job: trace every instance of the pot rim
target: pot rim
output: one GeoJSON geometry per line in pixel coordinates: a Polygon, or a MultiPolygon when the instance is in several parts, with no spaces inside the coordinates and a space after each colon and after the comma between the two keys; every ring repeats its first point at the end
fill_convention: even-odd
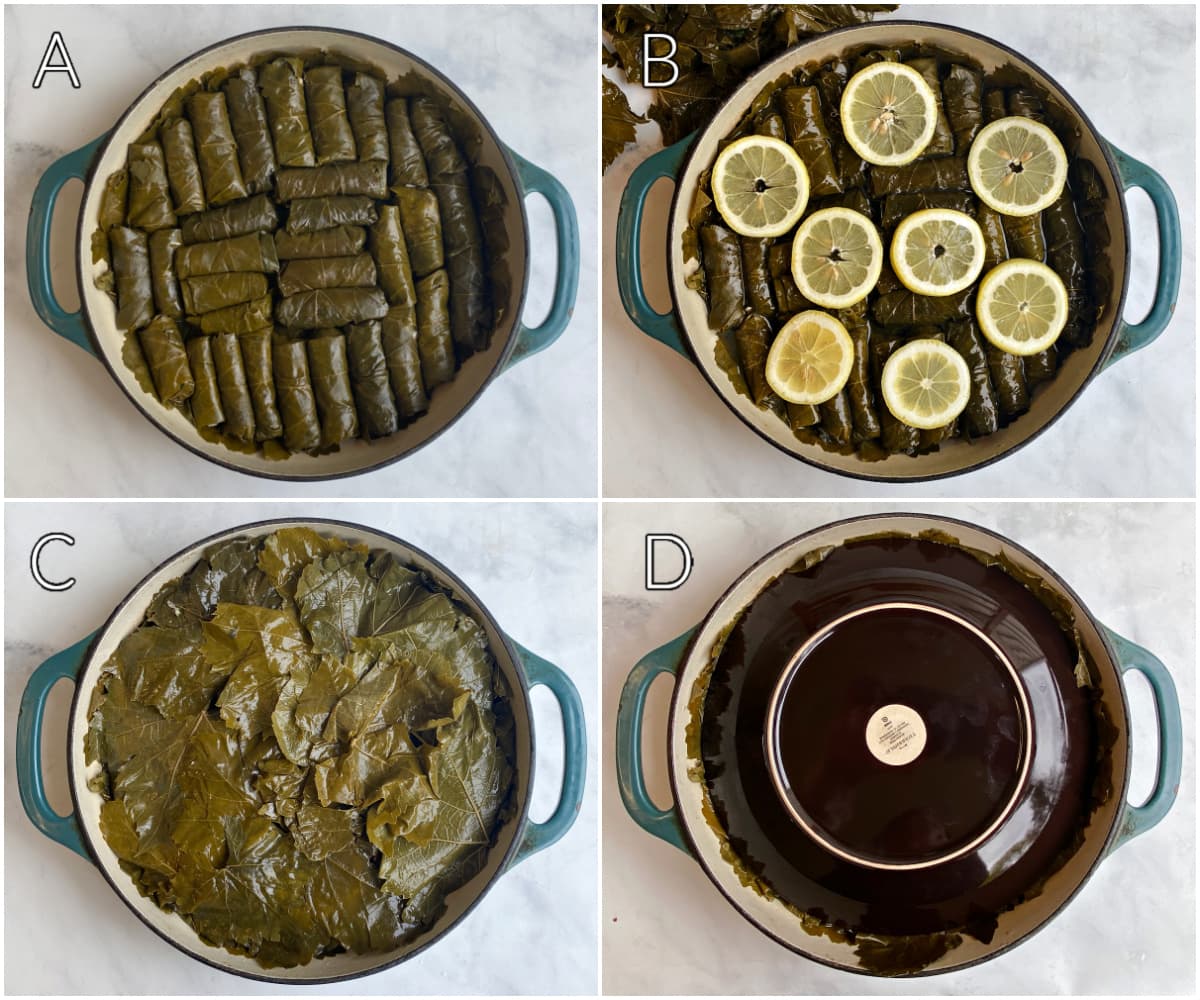
{"type": "MultiPolygon", "coordinates": [[[[936,481],[981,470],[1019,451],[1049,429],[1077,400],[1107,364],[1117,344],[1117,335],[1127,296],[1131,254],[1128,209],[1123,197],[1114,198],[1124,234],[1125,253],[1117,302],[1113,312],[1112,326],[1089,372],[1072,395],[1024,439],[989,457],[946,471],[916,475],[886,476],[855,469],[833,468],[816,455],[800,454],[752,423],[734,404],[732,388],[722,387],[710,373],[698,351],[681,309],[678,274],[684,263],[672,243],[675,218],[689,209],[683,202],[684,186],[676,183],[671,203],[666,234],[669,289],[673,313],[692,361],[717,396],[743,424],[781,453],[822,471],[860,481],[903,485],[936,481]]],[[[1017,68],[1045,79],[1065,100],[1067,108],[1096,143],[1117,192],[1122,191],[1121,175],[1105,139],[1070,93],[1035,62],[1004,43],[979,32],[942,23],[913,19],[891,19],[833,29],[787,50],[758,68],[722,102],[709,123],[697,132],[675,176],[680,179],[689,171],[701,140],[711,131],[718,117],[742,98],[753,87],[761,90],[761,81],[786,62],[795,67],[804,61],[797,56],[838,36],[863,33],[882,27],[902,27],[943,31],[993,46],[1013,60],[1017,68]]]]}
{"type": "MultiPolygon", "coordinates": [[[[228,37],[198,50],[165,69],[132,100],[103,137],[87,168],[76,230],[76,280],[83,325],[96,357],[138,412],[174,442],[204,460],[240,474],[273,481],[307,483],[327,482],[376,472],[409,456],[435,441],[462,418],[509,363],[517,343],[528,288],[531,257],[529,242],[529,222],[524,197],[517,198],[523,234],[524,251],[519,289],[515,290],[511,326],[505,343],[492,368],[473,395],[443,425],[410,448],[349,471],[303,474],[245,468],[231,458],[208,453],[168,428],[127,387],[115,369],[95,329],[87,295],[88,282],[86,273],[90,235],[83,232],[84,214],[82,209],[97,180],[100,166],[110,152],[114,136],[139,104],[158,90],[166,77],[194,62],[209,59],[218,50],[244,40],[302,32],[329,34],[331,46],[337,38],[351,38],[380,45],[412,61],[465,107],[497,149],[514,188],[521,196],[525,189],[509,149],[473,101],[439,69],[407,49],[379,37],[349,29],[312,25],[296,25],[255,30],[228,37]]],[[[197,75],[208,71],[198,68],[197,75]]],[[[501,331],[496,326],[493,336],[501,331]]]]}
{"type": "MultiPolygon", "coordinates": [[[[776,546],[753,563],[724,590],[693,631],[683,651],[668,712],[667,743],[667,770],[675,815],[689,853],[725,900],[759,931],[794,954],[836,970],[876,979],[879,975],[860,967],[850,967],[814,954],[772,932],[740,905],[739,899],[726,890],[707,854],[702,850],[680,806],[682,789],[677,779],[673,746],[677,719],[684,718],[691,685],[683,683],[695,657],[700,636],[739,586],[762,571],[764,566],[790,549],[811,544],[811,538],[830,529],[875,523],[884,526],[887,522],[914,518],[929,521],[931,526],[965,528],[983,533],[1027,558],[1047,580],[1064,593],[1094,626],[1109,664],[1119,675],[1118,658],[1103,627],[1084,602],[1050,567],[1028,550],[996,530],[958,518],[913,511],[895,511],[842,518],[816,526],[776,546]]],[[[1113,799],[1117,802],[1095,857],[1073,887],[1046,918],[1008,942],[974,959],[946,968],[928,968],[894,977],[912,979],[963,971],[999,957],[1024,942],[1050,924],[1085,886],[1111,849],[1125,808],[1131,761],[1126,753],[1122,771],[1113,773],[1113,799]]],[[[1121,732],[1128,734],[1130,727],[1128,700],[1118,678],[1116,692],[1121,709],[1121,732]]]]}
{"type": "MultiPolygon", "coordinates": [[[[184,556],[197,555],[216,542],[237,537],[241,533],[269,527],[304,526],[326,529],[346,529],[371,535],[410,552],[437,570],[439,584],[447,585],[455,597],[464,596],[500,637],[502,648],[512,664],[519,684],[515,686],[528,721],[529,762],[524,796],[517,796],[517,810],[508,822],[515,831],[492,876],[476,890],[460,914],[439,928],[435,922],[428,939],[400,956],[366,969],[338,975],[306,977],[284,977],[233,968],[192,950],[151,923],[133,904],[114,876],[101,861],[87,825],[79,822],[80,837],[90,859],[113,891],[140,922],[178,951],[218,971],[260,982],[285,985],[313,985],[345,982],[376,974],[404,963],[432,946],[462,922],[507,871],[520,846],[527,819],[535,772],[536,748],[529,683],[522,660],[508,636],[485,605],[450,569],[420,548],[388,532],[348,520],[319,517],[288,517],[257,520],[211,534],[163,559],[133,586],[95,633],[84,656],[80,679],[92,668],[96,648],[113,628],[126,607],[149,586],[161,586],[164,568],[184,556]]],[[[89,700],[95,685],[76,684],[70,707],[67,740],[68,782],[74,814],[79,815],[81,794],[88,790],[82,775],[77,774],[71,749],[82,736],[76,729],[77,710],[85,694],[89,700]]],[[[136,887],[131,885],[125,888],[136,894],[136,887]]],[[[313,958],[309,966],[321,960],[313,958]]]]}

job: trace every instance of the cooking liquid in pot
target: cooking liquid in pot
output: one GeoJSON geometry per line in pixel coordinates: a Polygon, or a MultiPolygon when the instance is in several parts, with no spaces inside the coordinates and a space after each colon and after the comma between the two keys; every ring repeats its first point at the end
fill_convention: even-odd
{"type": "MultiPolygon", "coordinates": [[[[785,573],[765,587],[734,624],[713,668],[703,705],[699,749],[716,826],[746,871],[797,912],[837,933],[903,936],[905,944],[862,958],[876,972],[916,971],[953,945],[954,931],[991,941],[998,914],[1014,905],[1068,858],[1089,806],[1094,735],[1091,711],[1073,676],[1077,650],[1046,607],[1016,579],[953,545],[907,537],[879,537],[840,545],[811,568],[785,573]],[[796,823],[771,779],[764,738],[771,697],[795,652],[829,623],[857,610],[897,601],[923,604],[965,619],[993,640],[1022,677],[1034,722],[1028,778],[1013,812],[981,846],[952,861],[914,870],[883,870],[848,861],[823,847],[796,823]],[[911,935],[931,935],[922,952],[911,935]]],[[[1018,715],[1004,667],[955,629],[938,628],[907,614],[886,621],[872,614],[802,670],[804,698],[786,699],[783,744],[786,773],[825,829],[864,850],[914,855],[972,835],[1006,800],[1018,752],[1018,715]],[[874,760],[865,743],[872,714],[895,703],[913,711],[925,727],[925,745],[910,765],[892,766],[874,760]],[[920,816],[895,807],[900,794],[911,794],[920,816]],[[890,676],[901,668],[913,675],[902,683],[890,676]],[[886,797],[874,802],[874,789],[887,789],[886,797]],[[808,674],[823,676],[809,688],[808,674]],[[813,739],[796,738],[807,727],[813,739]],[[895,777],[909,768],[912,780],[895,777]]]]}

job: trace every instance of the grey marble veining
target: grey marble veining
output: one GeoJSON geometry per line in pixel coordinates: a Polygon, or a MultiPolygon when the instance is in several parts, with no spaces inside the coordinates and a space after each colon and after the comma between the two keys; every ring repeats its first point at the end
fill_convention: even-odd
{"type": "MultiPolygon", "coordinates": [[[[995,503],[902,504],[890,503],[662,503],[606,504],[603,535],[603,760],[613,760],[616,707],[626,675],[642,656],[700,622],[727,587],[762,555],[803,532],[842,518],[896,510],[916,510],[971,521],[1004,534],[1033,552],[1065,579],[1099,620],[1158,655],[1172,672],[1182,706],[1184,739],[1183,782],[1175,807],[1157,827],[1103,861],[1081,893],[1046,928],[1008,954],[966,971],[914,981],[884,981],[836,971],[795,956],[763,935],[719,894],[694,859],[645,833],[627,816],[613,781],[603,788],[603,975],[606,994],[829,994],[972,995],[1045,994],[1189,994],[1195,991],[1195,529],[1192,503],[1097,504],[995,503]],[[696,559],[692,577],[678,591],[649,593],[643,588],[643,538],[647,531],[676,532],[687,540],[696,559]]],[[[649,792],[659,805],[671,803],[664,752],[670,681],[660,679],[650,691],[644,739],[649,792]]],[[[1150,791],[1154,773],[1154,712],[1143,683],[1127,686],[1134,721],[1131,799],[1138,802],[1150,791]]]]}
{"type": "MultiPolygon", "coordinates": [[[[1174,319],[1159,341],[1100,375],[1050,430],[1015,454],[986,469],[930,484],[908,486],[862,482],[816,470],[778,451],[732,415],[691,362],[644,336],[624,313],[617,291],[613,256],[617,208],[631,171],[658,145],[657,125],[640,126],[641,147],[624,153],[603,178],[604,494],[623,497],[856,497],[1103,496],[1190,497],[1195,495],[1195,58],[1195,8],[1190,6],[986,6],[905,4],[893,17],[932,21],[975,30],[1007,44],[1047,71],[1079,102],[1099,132],[1118,147],[1150,165],[1168,180],[1179,204],[1183,236],[1183,281],[1174,319]]],[[[1133,261],[1125,316],[1137,321],[1150,306],[1156,271],[1155,224],[1148,200],[1139,192],[1128,196],[1133,261]]],[[[643,251],[653,259],[662,243],[671,186],[663,181],[648,202],[647,215],[658,227],[643,237],[643,251]]],[[[656,309],[668,308],[664,259],[647,260],[646,277],[656,309]]],[[[642,110],[649,95],[639,89],[632,103],[642,110]]]]}
{"type": "MultiPolygon", "coordinates": [[[[293,988],[292,993],[419,994],[593,994],[597,984],[597,760],[596,504],[303,504],[62,504],[43,506],[10,503],[6,512],[5,721],[11,751],[5,754],[5,987],[8,994],[277,994],[288,990],[211,970],[168,945],[140,924],[90,864],[37,832],[20,807],[11,748],[19,701],[30,674],[43,660],[97,628],[143,576],[173,553],[216,531],[270,517],[316,516],[361,523],[405,538],[444,563],[469,586],[510,636],[565,669],[580,690],[588,726],[588,775],[582,812],[564,839],[499,877],[478,907],[438,944],[400,966],[342,986],[293,988]],[[52,545],[45,552],[44,571],[51,579],[76,576],[78,585],[65,593],[49,594],[34,583],[27,568],[31,546],[46,531],[66,531],[76,538],[75,546],[52,545]]],[[[562,770],[561,722],[556,704],[543,690],[536,688],[532,696],[537,749],[530,817],[543,821],[555,807],[562,770]]],[[[51,802],[67,805],[65,753],[51,748],[66,738],[67,684],[52,693],[45,763],[51,802]]]]}
{"type": "MultiPolygon", "coordinates": [[[[6,493],[11,496],[590,497],[597,491],[596,177],[595,10],[587,7],[265,6],[160,7],[10,7],[5,11],[6,155],[5,225],[6,493]],[[409,49],[442,70],[475,102],[507,145],[562,180],[574,200],[579,220],[582,268],[574,318],[558,344],[496,378],[466,416],[432,445],[397,464],[371,474],[316,485],[274,483],[222,469],[187,452],[142,418],[96,359],[52,333],[32,311],[24,269],[25,230],[33,188],[51,162],[101,135],[161,72],[203,47],[245,31],[298,24],[335,26],[372,34],[409,49]],[[62,30],[83,86],[74,92],[63,76],[50,75],[39,91],[29,85],[53,29],[62,30]]],[[[524,315],[535,325],[550,307],[555,235],[549,211],[538,196],[527,201],[531,229],[532,271],[524,315]]],[[[78,185],[70,185],[55,223],[54,281],[66,307],[77,304],[71,245],[78,185]]]]}

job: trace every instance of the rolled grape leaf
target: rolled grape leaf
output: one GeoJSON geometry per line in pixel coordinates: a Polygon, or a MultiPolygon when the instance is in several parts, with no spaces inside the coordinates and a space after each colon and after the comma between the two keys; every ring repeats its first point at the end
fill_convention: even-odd
{"type": "Polygon", "coordinates": [[[436,195],[431,191],[400,187],[394,191],[404,237],[413,275],[420,278],[444,267],[444,250],[439,203],[436,195]]]}
{"type": "Polygon", "coordinates": [[[891,231],[907,216],[924,209],[937,209],[952,210],[968,214],[974,214],[976,206],[976,199],[968,192],[925,192],[888,195],[884,198],[881,216],[882,230],[891,231]]]}
{"type": "Polygon", "coordinates": [[[969,313],[969,304],[975,290],[971,288],[953,295],[937,297],[920,295],[903,289],[879,296],[871,307],[874,320],[884,326],[911,326],[925,324],[940,325],[950,321],[966,318],[969,313]]]}
{"type": "Polygon", "coordinates": [[[755,239],[740,236],[744,282],[749,306],[756,313],[765,318],[775,313],[775,303],[768,263],[768,254],[771,242],[769,239],[755,239]]]}
{"type": "Polygon", "coordinates": [[[187,356],[194,381],[195,388],[190,400],[193,421],[198,428],[214,427],[224,422],[224,413],[221,403],[210,336],[197,336],[188,339],[186,343],[187,356]]]}
{"type": "Polygon", "coordinates": [[[204,210],[207,205],[199,165],[196,158],[193,133],[190,123],[186,118],[176,118],[161,127],[159,134],[165,157],[167,174],[175,212],[180,216],[204,210]]]}
{"type": "Polygon", "coordinates": [[[931,159],[919,159],[907,165],[891,167],[876,166],[871,168],[871,191],[876,198],[890,194],[935,191],[971,191],[964,157],[940,157],[931,159]]]}
{"type": "Polygon", "coordinates": [[[343,224],[370,225],[377,220],[376,203],[370,198],[363,196],[329,196],[325,197],[297,199],[289,203],[286,228],[288,233],[294,235],[332,228],[343,224]]]}
{"type": "Polygon", "coordinates": [[[361,163],[339,163],[313,168],[298,168],[281,170],[277,178],[276,189],[277,198],[281,201],[342,195],[362,195],[381,200],[387,197],[387,165],[383,162],[365,162],[361,163]]]}
{"type": "Polygon", "coordinates": [[[446,270],[439,270],[417,282],[417,305],[418,347],[421,359],[422,376],[425,388],[429,392],[453,378],[456,367],[448,301],[450,286],[446,270]]]}
{"type": "Polygon", "coordinates": [[[950,326],[947,341],[966,361],[970,373],[971,391],[967,405],[961,417],[962,428],[968,438],[981,437],[995,432],[999,426],[999,410],[991,378],[988,357],[978,328],[973,320],[954,323],[950,326]]]}
{"type": "Polygon", "coordinates": [[[238,162],[248,191],[252,194],[268,191],[275,176],[276,168],[275,152],[265,105],[254,71],[248,67],[244,67],[226,81],[224,87],[228,112],[238,152],[238,162]]]}
{"type": "Polygon", "coordinates": [[[268,233],[250,233],[242,236],[205,242],[194,243],[180,248],[175,256],[175,268],[181,278],[191,278],[202,275],[214,275],[233,272],[258,272],[266,274],[278,272],[279,267],[274,238],[268,233]]]}
{"type": "Polygon", "coordinates": [[[1045,262],[1047,249],[1042,222],[1042,212],[1020,217],[1007,215],[1002,215],[1002,223],[1010,251],[1013,257],[1027,258],[1039,262],[1045,262]]]}
{"type": "MultiPolygon", "coordinates": [[[[951,155],[956,152],[953,132],[946,113],[938,63],[938,59],[931,57],[908,60],[907,65],[918,72],[929,86],[934,96],[937,112],[934,132],[929,143],[921,155],[925,157],[934,157],[951,155]]],[[[966,153],[966,148],[959,151],[962,156],[966,153]]]]}
{"type": "Polygon", "coordinates": [[[738,327],[735,337],[739,363],[754,402],[760,409],[766,409],[772,399],[778,398],[766,380],[766,360],[772,338],[770,324],[762,316],[752,313],[738,327]]]}
{"type": "Polygon", "coordinates": [[[411,419],[429,408],[423,380],[421,360],[418,344],[418,327],[415,307],[406,305],[392,307],[381,323],[381,340],[388,370],[390,384],[400,418],[411,419]]]}
{"type": "Polygon", "coordinates": [[[379,283],[390,305],[403,304],[415,304],[416,300],[413,272],[410,262],[405,233],[401,226],[401,210],[395,205],[383,205],[379,210],[379,220],[369,229],[369,247],[378,272],[379,283]]]}
{"type": "Polygon", "coordinates": [[[428,187],[429,179],[423,154],[413,132],[408,110],[408,101],[404,98],[394,98],[387,101],[385,108],[385,115],[389,139],[390,160],[389,179],[391,184],[423,188],[428,187]]]}
{"type": "Polygon", "coordinates": [[[876,395],[881,403],[878,410],[881,427],[880,441],[886,453],[916,455],[921,443],[920,431],[895,417],[885,403],[881,388],[882,370],[888,358],[903,342],[900,338],[881,336],[872,340],[872,385],[876,395]]]}
{"type": "Polygon", "coordinates": [[[709,298],[709,324],[715,331],[724,331],[740,324],[745,313],[746,299],[742,268],[741,247],[737,236],[723,227],[716,224],[703,227],[700,234],[702,255],[709,298]]]}
{"type": "Polygon", "coordinates": [[[148,245],[154,301],[157,312],[173,319],[181,319],[184,314],[180,290],[174,263],[176,250],[182,246],[182,233],[178,229],[159,230],[149,236],[148,245]]]}
{"type": "Polygon", "coordinates": [[[1025,375],[1023,359],[1019,356],[1008,353],[987,343],[985,347],[991,376],[1002,421],[1005,425],[1028,410],[1030,400],[1028,386],[1025,375]]]}
{"type": "Polygon", "coordinates": [[[309,125],[304,85],[303,62],[296,58],[278,58],[262,66],[259,71],[258,79],[259,89],[265,101],[278,167],[311,167],[317,164],[309,125]]]}
{"type": "Polygon", "coordinates": [[[219,391],[225,419],[222,429],[224,434],[234,439],[248,442],[254,440],[255,427],[252,401],[250,395],[238,337],[232,333],[220,333],[212,338],[212,347],[219,391]]]}
{"type": "Polygon", "coordinates": [[[255,195],[247,200],[187,216],[181,223],[184,242],[188,244],[220,240],[257,232],[272,232],[278,227],[278,218],[275,206],[266,195],[255,195]]]}
{"type": "Polygon", "coordinates": [[[363,435],[368,438],[382,437],[394,433],[398,427],[398,412],[391,392],[387,359],[383,348],[380,322],[372,322],[348,326],[346,336],[347,348],[353,393],[363,435]]]}
{"type": "Polygon", "coordinates": [[[199,317],[199,325],[203,333],[231,333],[240,334],[252,332],[270,324],[272,317],[272,300],[270,294],[261,298],[209,312],[199,317]]]}
{"type": "Polygon", "coordinates": [[[861,441],[877,438],[881,432],[878,410],[871,378],[871,331],[866,299],[854,306],[838,311],[838,317],[846,328],[854,345],[854,360],[845,390],[849,403],[853,427],[854,437],[861,441]]]}
{"type": "Polygon", "coordinates": [[[214,208],[247,197],[249,193],[242,176],[237,155],[238,151],[228,113],[224,93],[200,91],[191,95],[186,102],[188,116],[192,126],[197,155],[208,205],[214,208]]]}
{"type": "Polygon", "coordinates": [[[298,259],[286,262],[278,278],[278,287],[281,294],[287,296],[317,289],[338,288],[373,287],[376,283],[377,275],[375,262],[369,254],[358,254],[354,256],[298,259]]]}
{"type": "Polygon", "coordinates": [[[155,142],[130,145],[127,155],[127,166],[129,181],[127,212],[127,225],[148,231],[173,228],[176,224],[176,216],[173,210],[163,148],[155,142]]]}
{"type": "Polygon", "coordinates": [[[306,344],[302,339],[294,340],[275,333],[272,344],[272,354],[275,386],[283,428],[284,443],[288,450],[294,452],[315,450],[319,445],[321,430],[316,401],[310,375],[306,344]]]}
{"type": "Polygon", "coordinates": [[[116,321],[118,328],[128,331],[138,330],[148,324],[154,317],[153,286],[147,236],[141,231],[125,227],[116,227],[110,231],[109,236],[118,307],[116,321]]]}
{"type": "Polygon", "coordinates": [[[983,109],[982,105],[983,75],[980,71],[958,64],[950,65],[942,87],[945,111],[954,135],[954,149],[962,155],[966,155],[983,124],[983,109]]]}
{"type": "Polygon", "coordinates": [[[350,256],[360,253],[366,245],[366,230],[360,226],[340,225],[332,228],[295,235],[282,231],[275,236],[276,251],[280,259],[309,259],[342,256],[350,256]]]}
{"type": "Polygon", "coordinates": [[[365,162],[382,162],[386,166],[389,160],[389,140],[384,108],[384,85],[379,79],[371,75],[359,72],[355,74],[352,83],[346,87],[347,110],[359,160],[365,162]]]}
{"type": "Polygon", "coordinates": [[[784,88],[779,94],[780,108],[790,143],[800,155],[808,170],[811,194],[816,197],[842,192],[842,186],[839,172],[834,159],[832,139],[825,123],[819,90],[814,86],[784,88]]]}
{"type": "Polygon", "coordinates": [[[256,439],[261,441],[280,437],[283,432],[282,420],[277,406],[273,367],[272,329],[268,327],[240,336],[240,345],[255,418],[256,439]]]}
{"type": "Polygon", "coordinates": [[[268,284],[265,274],[251,272],[235,272],[222,274],[202,275],[183,279],[182,286],[184,304],[189,315],[197,316],[260,299],[268,295],[268,284]]]}
{"type": "Polygon", "coordinates": [[[186,350],[178,327],[171,317],[160,315],[139,331],[138,336],[159,400],[166,406],[180,406],[192,396],[195,386],[186,350]]]}
{"type": "Polygon", "coordinates": [[[302,292],[280,299],[277,312],[278,321],[282,326],[294,329],[313,329],[330,326],[340,326],[382,318],[388,311],[386,297],[378,288],[329,288],[302,292]]]}
{"type": "Polygon", "coordinates": [[[329,447],[358,435],[359,427],[351,383],[345,338],[335,330],[325,330],[307,341],[310,374],[321,420],[321,447],[329,447]]]}
{"type": "Polygon", "coordinates": [[[347,114],[345,90],[343,84],[341,66],[319,66],[307,69],[304,77],[308,112],[318,164],[355,160],[357,155],[354,137],[347,114]]]}

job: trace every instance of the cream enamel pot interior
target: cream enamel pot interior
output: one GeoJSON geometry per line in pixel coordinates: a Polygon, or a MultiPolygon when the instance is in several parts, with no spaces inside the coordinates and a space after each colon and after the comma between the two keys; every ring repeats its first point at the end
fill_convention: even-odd
{"type": "MultiPolygon", "coordinates": [[[[1160,175],[1102,139],[1080,106],[1044,71],[1005,45],[969,31],[923,22],[887,21],[835,30],[799,45],[759,68],[732,93],[702,131],[654,154],[633,171],[621,201],[616,236],[617,274],[623,304],[632,321],[645,333],[693,361],[722,400],[745,424],[784,452],[820,468],[858,478],[891,481],[914,481],[944,477],[987,465],[1022,446],[1048,427],[1104,368],[1154,340],[1168,326],[1178,293],[1182,265],[1181,232],[1174,196],[1160,175]],[[1097,167],[1107,193],[1107,220],[1112,238],[1106,254],[1114,276],[1091,345],[1070,355],[1053,381],[1038,391],[1028,412],[1007,427],[970,444],[956,438],[935,451],[921,456],[894,455],[872,463],[798,440],[782,420],[737,393],[715,360],[716,333],[709,328],[705,301],[699,292],[688,288],[681,243],[700,176],[715,161],[720,143],[734,128],[752,101],[767,84],[805,65],[816,67],[851,50],[918,44],[965,56],[989,72],[1002,67],[1015,67],[1071,116],[1079,132],[1078,152],[1097,167]],[[1121,319],[1130,267],[1129,227],[1123,192],[1132,186],[1144,189],[1153,202],[1158,221],[1158,277],[1153,307],[1141,323],[1130,324],[1121,319]],[[673,313],[660,314],[649,305],[641,283],[641,216],[650,189],[663,176],[676,183],[665,239],[673,313]]],[[[1139,248],[1139,263],[1149,255],[1139,248]]]]}
{"type": "Polygon", "coordinates": [[[96,356],[145,417],[187,449],[228,468],[270,478],[310,481],[359,474],[389,464],[426,445],[456,421],[495,377],[511,365],[551,345],[565,329],[573,308],[579,276],[579,235],[574,207],[564,187],[551,175],[509,150],[465,94],[440,72],[416,56],[383,40],[337,29],[300,27],[256,32],[226,40],[185,59],[158,78],[135,100],[110,133],[54,162],[39,181],[30,209],[26,263],[31,298],[39,315],[52,329],[96,356]],[[509,273],[507,295],[498,302],[498,320],[488,348],[467,360],[453,380],[433,393],[427,413],[393,435],[371,442],[349,441],[336,452],[318,456],[295,454],[283,461],[239,453],[205,439],[178,410],[166,407],[142,389],[120,355],[125,335],[116,327],[114,302],[93,283],[101,267],[92,262],[91,247],[106,179],[124,165],[127,147],[148,127],[175,89],[215,68],[242,63],[269,53],[292,53],[322,50],[377,67],[391,81],[412,74],[445,104],[469,121],[481,140],[477,164],[493,169],[502,189],[508,246],[497,265],[509,273]],[[528,328],[520,322],[530,270],[529,229],[523,200],[534,192],[544,195],[553,211],[557,238],[555,289],[550,311],[540,327],[528,328]],[[57,302],[50,281],[49,233],[55,201],[63,185],[72,178],[84,179],[85,187],[74,246],[81,312],[68,314],[57,302]]]}
{"type": "Polygon", "coordinates": [[[1180,781],[1183,737],[1179,704],[1169,672],[1153,654],[1114,633],[1096,620],[1070,588],[1050,569],[1012,541],[980,527],[946,518],[911,513],[862,517],[833,523],[787,542],[755,563],[722,595],[699,625],[644,657],[630,673],[621,695],[617,720],[618,787],[628,813],[644,830],[695,857],[722,895],[760,930],[792,951],[822,963],[852,972],[871,973],[851,942],[809,933],[792,909],[745,886],[733,866],[722,858],[722,840],[708,823],[711,812],[702,778],[693,776],[703,765],[689,755],[687,733],[704,703],[698,685],[716,643],[768,583],[789,569],[805,554],[883,532],[914,536],[931,529],[948,534],[972,549],[1006,557],[1013,565],[1045,582],[1071,608],[1082,642],[1096,671],[1101,702],[1116,731],[1111,749],[1112,793],[1092,814],[1078,849],[1062,867],[1048,877],[1041,894],[1000,915],[994,934],[988,944],[968,935],[917,973],[924,975],[950,971],[991,959],[1045,926],[1080,890],[1098,864],[1118,847],[1159,823],[1174,803],[1180,781]],[[1130,720],[1121,677],[1129,669],[1142,673],[1152,689],[1158,718],[1158,764],[1154,790],[1144,804],[1132,807],[1126,800],[1130,761],[1130,720]],[[642,762],[642,717],[649,685],[662,673],[675,676],[675,685],[668,718],[667,765],[674,805],[660,810],[647,795],[642,762]]]}
{"type": "Polygon", "coordinates": [[[426,553],[390,535],[352,523],[319,519],[264,521],[221,532],[188,547],[158,566],[130,592],[99,630],[43,663],[30,678],[23,695],[17,729],[17,774],[23,806],[37,829],[95,864],[118,895],[143,923],[183,952],[211,966],[252,979],[283,983],[321,983],[356,978],[400,963],[427,948],[458,924],[506,870],[561,838],[575,821],[583,794],[586,759],[582,705],[573,683],[562,670],[520,646],[506,635],[487,610],[456,576],[426,553]],[[206,943],[180,916],[164,911],[140,894],[99,831],[101,796],[88,788],[84,744],[91,693],[101,669],[123,638],[138,626],[157,590],[189,569],[209,546],[234,537],[258,537],[286,527],[303,526],[391,552],[407,564],[419,568],[454,595],[484,627],[491,650],[509,687],[516,734],[515,812],[499,832],[482,871],[447,897],[447,911],[430,929],[395,952],[363,955],[345,954],[325,958],[291,969],[263,969],[254,960],[206,943]],[[543,823],[534,823],[527,815],[534,774],[535,749],[529,698],[530,687],[544,684],[555,697],[563,716],[565,757],[561,794],[553,815],[543,823]],[[76,688],[69,716],[68,771],[73,810],[69,816],[56,815],[45,798],[40,754],[42,717],[50,690],[63,677],[73,680],[76,688]]]}

